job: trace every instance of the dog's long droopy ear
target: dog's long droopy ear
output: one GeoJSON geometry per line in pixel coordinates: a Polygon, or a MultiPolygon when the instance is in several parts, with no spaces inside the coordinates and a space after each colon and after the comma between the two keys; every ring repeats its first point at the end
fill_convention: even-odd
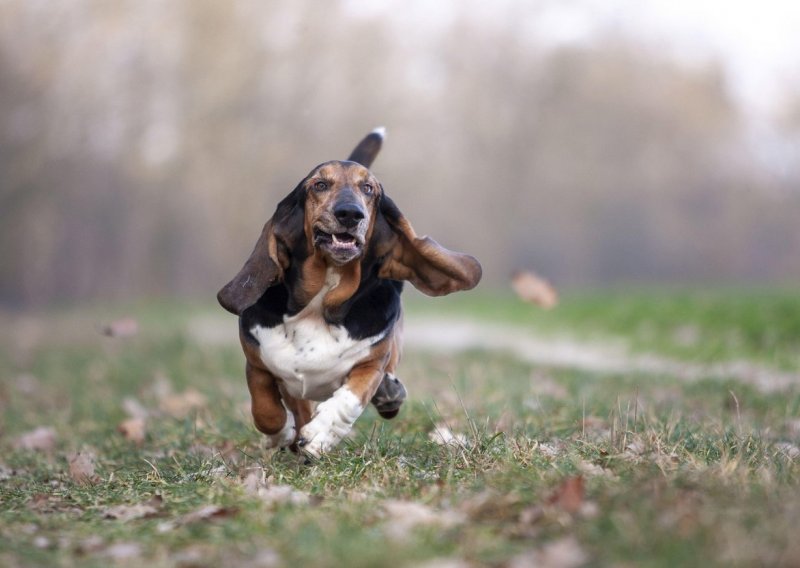
{"type": "Polygon", "coordinates": [[[481,279],[482,271],[480,263],[473,256],[448,250],[429,237],[418,237],[411,225],[389,197],[381,195],[380,214],[388,224],[394,234],[391,247],[379,271],[380,278],[409,281],[418,289],[429,296],[438,296],[475,287],[481,279]]]}
{"type": "Polygon", "coordinates": [[[301,185],[280,202],[273,217],[266,223],[252,253],[236,276],[219,291],[217,298],[221,306],[235,315],[240,315],[246,309],[256,303],[266,290],[280,281],[289,264],[288,250],[295,238],[302,238],[303,230],[302,181],[301,185]]]}
{"type": "Polygon", "coordinates": [[[381,148],[385,135],[386,131],[384,127],[378,127],[368,134],[365,138],[361,140],[348,157],[348,161],[352,161],[360,164],[369,169],[381,148]]]}

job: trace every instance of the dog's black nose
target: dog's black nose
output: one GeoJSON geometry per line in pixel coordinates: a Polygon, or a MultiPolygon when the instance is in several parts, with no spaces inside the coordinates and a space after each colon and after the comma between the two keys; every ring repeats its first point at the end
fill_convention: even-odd
{"type": "Polygon", "coordinates": [[[355,203],[343,203],[335,206],[333,213],[340,224],[347,228],[355,227],[365,216],[363,208],[359,205],[355,203]]]}

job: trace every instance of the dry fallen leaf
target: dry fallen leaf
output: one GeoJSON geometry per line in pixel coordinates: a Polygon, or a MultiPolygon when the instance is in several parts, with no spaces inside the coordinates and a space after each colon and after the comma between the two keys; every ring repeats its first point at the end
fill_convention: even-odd
{"type": "Polygon", "coordinates": [[[89,454],[85,452],[79,452],[68,457],[69,465],[69,470],[70,476],[75,483],[80,484],[95,484],[101,480],[95,473],[95,469],[93,457],[89,454]]]}
{"type": "Polygon", "coordinates": [[[99,332],[109,337],[118,337],[122,338],[135,336],[138,333],[139,329],[137,320],[131,317],[124,317],[101,326],[100,325],[99,332]]]}
{"type": "Polygon", "coordinates": [[[16,449],[31,450],[50,452],[54,449],[56,440],[56,433],[54,429],[50,427],[40,427],[23,434],[18,437],[13,444],[16,449]]]}
{"type": "Polygon", "coordinates": [[[130,505],[121,505],[110,507],[104,513],[103,518],[117,520],[124,522],[142,518],[147,518],[152,517],[158,514],[162,506],[163,500],[160,496],[156,496],[145,503],[130,505]]]}
{"type": "Polygon", "coordinates": [[[469,441],[466,435],[462,433],[454,433],[448,425],[444,423],[438,423],[429,434],[429,439],[439,445],[465,448],[469,446],[469,441]]]}
{"type": "Polygon", "coordinates": [[[167,532],[181,526],[187,525],[199,522],[232,517],[238,514],[238,509],[234,507],[226,507],[215,505],[206,505],[173,520],[162,523],[158,526],[158,532],[167,532]]]}
{"type": "Polygon", "coordinates": [[[292,505],[306,505],[310,503],[310,496],[288,485],[277,485],[268,483],[266,479],[266,474],[262,468],[258,467],[253,469],[242,479],[241,484],[247,494],[258,497],[265,503],[269,505],[291,504],[292,505]]]}
{"type": "Polygon", "coordinates": [[[383,508],[386,514],[385,533],[391,538],[399,540],[405,539],[414,528],[421,526],[437,526],[443,528],[449,528],[461,524],[465,521],[465,514],[455,511],[437,511],[424,504],[408,501],[388,500],[383,503],[383,508]]]}
{"type": "Polygon", "coordinates": [[[117,430],[126,439],[140,446],[144,442],[146,433],[146,424],[144,418],[131,418],[123,421],[118,425],[117,430]]]}
{"type": "Polygon", "coordinates": [[[580,475],[576,475],[565,479],[547,499],[547,503],[558,507],[568,513],[573,514],[580,512],[584,502],[584,478],[580,475]]]}
{"type": "Polygon", "coordinates": [[[197,390],[191,388],[181,393],[175,394],[170,394],[161,399],[159,406],[162,411],[175,418],[184,418],[189,415],[192,411],[205,407],[207,403],[207,398],[197,390]]]}
{"type": "Polygon", "coordinates": [[[558,295],[556,291],[550,283],[530,271],[518,271],[512,278],[511,284],[513,289],[520,299],[526,302],[532,303],[546,309],[552,309],[558,304],[558,295]]]}

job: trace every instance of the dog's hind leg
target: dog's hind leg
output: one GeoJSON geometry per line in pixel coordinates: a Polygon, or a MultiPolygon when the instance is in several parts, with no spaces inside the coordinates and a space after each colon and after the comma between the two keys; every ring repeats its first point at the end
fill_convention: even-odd
{"type": "Polygon", "coordinates": [[[371,401],[381,417],[388,420],[394,418],[399,412],[401,406],[407,397],[407,391],[405,387],[395,374],[395,370],[399,362],[402,347],[400,340],[400,333],[402,324],[400,321],[397,332],[392,339],[392,347],[389,359],[385,369],[385,373],[371,401]]]}
{"type": "Polygon", "coordinates": [[[401,406],[407,397],[407,392],[405,387],[399,379],[393,374],[387,372],[384,376],[374,396],[372,397],[371,402],[375,407],[381,417],[388,420],[394,418],[399,412],[401,406]]]}

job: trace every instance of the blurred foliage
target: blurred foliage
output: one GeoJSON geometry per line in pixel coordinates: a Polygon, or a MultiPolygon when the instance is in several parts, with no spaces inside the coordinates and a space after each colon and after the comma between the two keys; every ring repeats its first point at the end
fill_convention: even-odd
{"type": "MultiPolygon", "coordinates": [[[[784,176],[774,176],[747,150],[745,112],[734,103],[718,65],[683,67],[658,51],[611,33],[586,45],[544,49],[522,23],[539,9],[533,4],[499,27],[476,20],[467,3],[447,24],[419,29],[411,21],[393,22],[389,13],[357,14],[345,3],[178,0],[173,2],[76,0],[67,4],[10,0],[0,7],[0,304],[19,306],[101,298],[182,295],[210,296],[237,269],[278,200],[319,161],[344,157],[358,138],[377,125],[386,124],[390,136],[374,170],[418,230],[451,247],[472,252],[484,262],[487,285],[498,285],[518,266],[532,266],[564,287],[628,282],[709,281],[785,282],[800,277],[800,196],[791,189],[798,179],[798,155],[787,163],[784,176]]],[[[784,116],[787,136],[797,135],[790,106],[784,116]]]]}

